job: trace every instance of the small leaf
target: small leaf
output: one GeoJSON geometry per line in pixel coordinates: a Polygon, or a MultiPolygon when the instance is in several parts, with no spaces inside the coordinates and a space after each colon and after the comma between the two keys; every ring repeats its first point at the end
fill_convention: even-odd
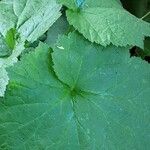
{"type": "Polygon", "coordinates": [[[13,29],[8,30],[6,35],[5,40],[9,48],[13,50],[15,46],[16,42],[16,29],[12,28],[13,29]]]}

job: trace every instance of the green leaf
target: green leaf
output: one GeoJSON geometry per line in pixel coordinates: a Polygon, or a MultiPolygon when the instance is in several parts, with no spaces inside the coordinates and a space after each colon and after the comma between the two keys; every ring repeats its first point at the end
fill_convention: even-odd
{"type": "Polygon", "coordinates": [[[53,46],[56,42],[58,38],[58,36],[60,36],[66,33],[69,27],[69,25],[65,16],[61,16],[53,25],[54,26],[51,26],[47,33],[47,39],[44,41],[51,46],[52,48],[53,46]]]}
{"type": "Polygon", "coordinates": [[[15,47],[15,42],[16,44],[15,38],[15,34],[16,34],[14,29],[10,29],[7,33],[5,38],[0,32],[0,97],[5,95],[4,94],[6,89],[6,85],[8,84],[9,78],[6,71],[5,67],[11,66],[15,61],[16,63],[17,57],[19,55],[16,55],[18,51],[21,51],[23,49],[23,45],[19,46],[19,49],[15,49],[16,50],[11,57],[12,52],[15,47]]]}
{"type": "Polygon", "coordinates": [[[125,46],[129,45],[131,46],[135,46],[135,45],[141,48],[145,47],[144,46],[143,41],[145,36],[150,36],[150,25],[142,20],[137,18],[128,12],[123,8],[118,0],[105,0],[107,1],[100,0],[96,0],[91,2],[91,0],[86,0],[83,5],[81,9],[77,9],[79,8],[74,4],[74,5],[70,3],[75,1],[73,0],[61,0],[62,4],[66,5],[69,9],[67,12],[67,16],[69,23],[75,27],[78,31],[82,33],[85,37],[86,38],[92,42],[95,42],[104,46],[108,46],[111,42],[113,45],[120,46],[125,46]]]}
{"type": "Polygon", "coordinates": [[[6,0],[4,1],[0,1],[0,7],[2,7],[2,10],[0,10],[0,32],[4,34],[11,28],[17,27],[16,28],[17,30],[20,34],[21,38],[25,38],[27,40],[31,42],[33,42],[48,30],[51,25],[61,16],[60,11],[61,5],[56,4],[56,0],[34,0],[30,1],[24,0],[16,0],[12,1],[6,0]]]}
{"type": "MultiPolygon", "coordinates": [[[[11,66],[18,61],[18,57],[20,54],[24,49],[24,43],[21,43],[17,44],[13,51],[14,52],[7,47],[5,46],[7,45],[4,45],[3,49],[0,49],[0,51],[2,50],[2,52],[1,51],[0,53],[2,57],[2,53],[3,55],[3,58],[0,58],[0,92],[1,90],[0,95],[0,97],[4,96],[5,90],[6,90],[6,86],[8,83],[9,78],[6,71],[6,68],[11,66]],[[8,48],[9,49],[6,49],[4,48],[8,48]]],[[[0,47],[2,46],[0,43],[0,47]]],[[[0,40],[1,42],[1,37],[0,40]]]]}
{"type": "Polygon", "coordinates": [[[9,78],[5,69],[3,68],[1,68],[0,73],[0,96],[3,96],[5,92],[6,88],[7,83],[8,85],[9,78]]]}
{"type": "Polygon", "coordinates": [[[10,29],[9,31],[8,29],[8,33],[7,31],[5,38],[0,32],[0,58],[4,57],[8,57],[12,54],[12,50],[15,48],[16,40],[16,30],[14,29],[10,29]]]}
{"type": "Polygon", "coordinates": [[[14,13],[13,5],[13,1],[6,0],[2,0],[1,2],[0,0],[0,33],[3,33],[1,34],[6,35],[7,31],[12,28],[15,28],[17,20],[17,18],[15,14],[14,13]]]}
{"type": "Polygon", "coordinates": [[[0,58],[7,57],[11,55],[11,50],[8,46],[6,42],[4,37],[2,37],[4,36],[0,34],[0,58]]]}
{"type": "Polygon", "coordinates": [[[150,117],[149,118],[150,111],[149,109],[150,103],[149,99],[150,95],[150,91],[149,87],[150,83],[150,73],[149,64],[137,58],[130,58],[126,48],[122,48],[111,46],[104,48],[100,46],[92,44],[76,33],[73,33],[68,36],[63,36],[57,43],[51,58],[51,51],[46,45],[42,44],[33,52],[23,57],[21,61],[16,64],[14,68],[9,69],[9,73],[11,78],[5,98],[1,99],[0,106],[0,143],[1,149],[28,150],[38,149],[67,150],[101,150],[105,149],[118,150],[126,150],[130,149],[149,150],[150,145],[149,143],[150,139],[149,135],[150,125],[149,127],[150,117]],[[53,70],[54,66],[55,74],[53,70]]]}
{"type": "MultiPolygon", "coordinates": [[[[0,43],[2,43],[0,47],[4,49],[0,49],[0,57],[8,57],[6,58],[0,58],[0,74],[2,74],[1,70],[4,70],[5,68],[10,66],[14,64],[14,62],[17,62],[17,57],[21,54],[24,49],[24,44],[26,40],[30,42],[34,42],[35,41],[48,30],[51,25],[59,18],[61,14],[60,11],[61,5],[56,4],[56,0],[34,0],[30,1],[26,0],[12,0],[14,1],[7,0],[4,0],[0,1],[0,33],[5,37],[5,47],[2,38],[0,38],[0,43]],[[19,33],[19,38],[15,37],[15,32],[19,33]]],[[[6,89],[5,84],[6,86],[6,83],[4,84],[0,82],[0,88],[2,89],[6,89]]]]}
{"type": "Polygon", "coordinates": [[[15,29],[11,28],[13,29],[8,30],[6,35],[5,40],[9,48],[13,50],[15,46],[16,41],[15,37],[16,39],[16,29],[15,29]]]}

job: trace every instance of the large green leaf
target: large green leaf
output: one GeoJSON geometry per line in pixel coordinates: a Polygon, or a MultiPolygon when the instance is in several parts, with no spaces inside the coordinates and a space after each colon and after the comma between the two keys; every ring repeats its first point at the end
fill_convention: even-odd
{"type": "Polygon", "coordinates": [[[23,150],[43,149],[54,150],[61,150],[65,149],[72,150],[127,150],[131,149],[142,150],[149,150],[150,144],[149,145],[150,117],[150,103],[149,99],[150,95],[150,73],[149,64],[139,59],[135,58],[130,59],[126,49],[112,46],[105,48],[92,44],[77,34],[73,33],[60,39],[57,44],[52,55],[53,63],[51,57],[51,52],[46,45],[42,44],[33,52],[27,55],[13,68],[8,71],[11,78],[5,98],[1,99],[0,106],[0,145],[1,149],[23,150]],[[55,74],[53,70],[54,66],[55,74]]]}
{"type": "Polygon", "coordinates": [[[106,46],[110,44],[111,43],[117,46],[125,46],[129,45],[131,46],[135,46],[135,45],[140,47],[143,48],[143,41],[145,36],[150,36],[150,25],[142,20],[137,18],[125,10],[121,5],[119,1],[120,0],[94,0],[96,1],[86,0],[84,1],[81,7],[78,7],[77,2],[78,1],[72,0],[58,0],[60,1],[70,9],[67,12],[68,22],[72,25],[88,39],[92,42],[95,42],[104,46],[106,46]]]}
{"type": "MultiPolygon", "coordinates": [[[[26,40],[30,42],[33,42],[39,38],[42,34],[46,32],[49,28],[60,16],[60,10],[61,6],[56,3],[56,0],[30,0],[32,1],[26,0],[4,0],[0,1],[0,34],[2,34],[5,38],[8,45],[6,46],[3,39],[1,35],[0,40],[0,56],[10,56],[6,58],[0,58],[0,72],[1,76],[4,75],[1,70],[4,70],[6,66],[7,67],[14,64],[17,60],[17,57],[21,54],[24,49],[24,43],[26,40]],[[13,32],[9,29],[13,29],[15,28],[20,38],[16,42],[13,38],[13,32]],[[9,49],[8,46],[13,50],[11,57],[10,55],[11,54],[9,49]],[[11,31],[9,35],[11,36],[7,36],[7,32],[11,31]]],[[[0,89],[6,90],[6,83],[0,82],[0,89]]],[[[2,78],[7,78],[3,76],[2,78]]],[[[2,95],[0,94],[0,96],[4,96],[2,95]]]]}

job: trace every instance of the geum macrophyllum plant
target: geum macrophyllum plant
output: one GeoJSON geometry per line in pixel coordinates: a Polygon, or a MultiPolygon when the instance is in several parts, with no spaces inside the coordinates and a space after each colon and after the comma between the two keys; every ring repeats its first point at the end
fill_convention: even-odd
{"type": "Polygon", "coordinates": [[[144,38],[150,35],[150,24],[136,17],[125,10],[119,0],[57,0],[33,0],[29,1],[25,0],[1,0],[0,3],[0,99],[0,150],[86,150],[149,150],[150,144],[150,138],[149,134],[150,130],[150,66],[147,62],[138,57],[130,57],[129,49],[134,46],[144,49],[144,38]]]}

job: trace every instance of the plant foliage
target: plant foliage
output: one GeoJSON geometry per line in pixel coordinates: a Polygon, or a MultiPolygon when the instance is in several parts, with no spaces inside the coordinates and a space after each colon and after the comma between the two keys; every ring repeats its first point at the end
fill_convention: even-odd
{"type": "Polygon", "coordinates": [[[86,0],[82,5],[80,9],[77,8],[79,7],[69,1],[75,1],[73,0],[61,0],[63,4],[69,4],[68,7],[70,8],[67,12],[68,22],[72,25],[88,39],[92,42],[95,42],[105,46],[109,45],[111,43],[117,46],[126,46],[128,45],[135,46],[135,45],[140,47],[143,48],[143,44],[144,36],[150,36],[150,25],[146,22],[142,21],[144,20],[139,19],[132,15],[123,8],[121,4],[118,0],[104,0],[106,1],[100,0],[96,0],[92,3],[91,4],[91,0],[86,0]]]}
{"type": "Polygon", "coordinates": [[[149,150],[150,112],[150,70],[148,62],[145,61],[138,57],[131,57],[129,51],[132,46],[137,46],[144,49],[143,51],[144,55],[149,52],[149,43],[146,38],[144,46],[144,36],[150,36],[150,24],[138,18],[126,11],[119,0],[97,0],[93,1],[89,0],[52,0],[16,0],[12,1],[8,0],[1,0],[0,3],[0,104],[0,150],[40,150],[44,149],[51,150],[130,150],[149,150]]]}
{"type": "MultiPolygon", "coordinates": [[[[0,1],[0,39],[1,37],[0,42],[1,43],[0,47],[6,47],[5,50],[0,50],[0,72],[17,61],[17,58],[21,53],[24,49],[24,43],[26,40],[30,42],[34,42],[38,38],[47,31],[50,26],[59,18],[60,14],[59,10],[60,10],[61,6],[57,4],[55,0],[33,0],[29,1],[25,0],[17,0],[11,1],[7,0],[4,0],[0,1]],[[10,29],[16,30],[19,34],[19,39],[16,39],[16,45],[12,47],[14,49],[11,56],[6,58],[1,58],[1,57],[9,55],[9,52],[7,46],[8,43],[4,43],[4,41],[2,35],[5,37],[6,35],[6,40],[8,38],[7,33],[10,29]]],[[[5,82],[0,82],[0,96],[4,95],[5,88],[8,81],[8,77],[4,76],[1,76],[0,81],[7,81],[5,82]]],[[[10,36],[8,40],[11,40],[10,36]]]]}

